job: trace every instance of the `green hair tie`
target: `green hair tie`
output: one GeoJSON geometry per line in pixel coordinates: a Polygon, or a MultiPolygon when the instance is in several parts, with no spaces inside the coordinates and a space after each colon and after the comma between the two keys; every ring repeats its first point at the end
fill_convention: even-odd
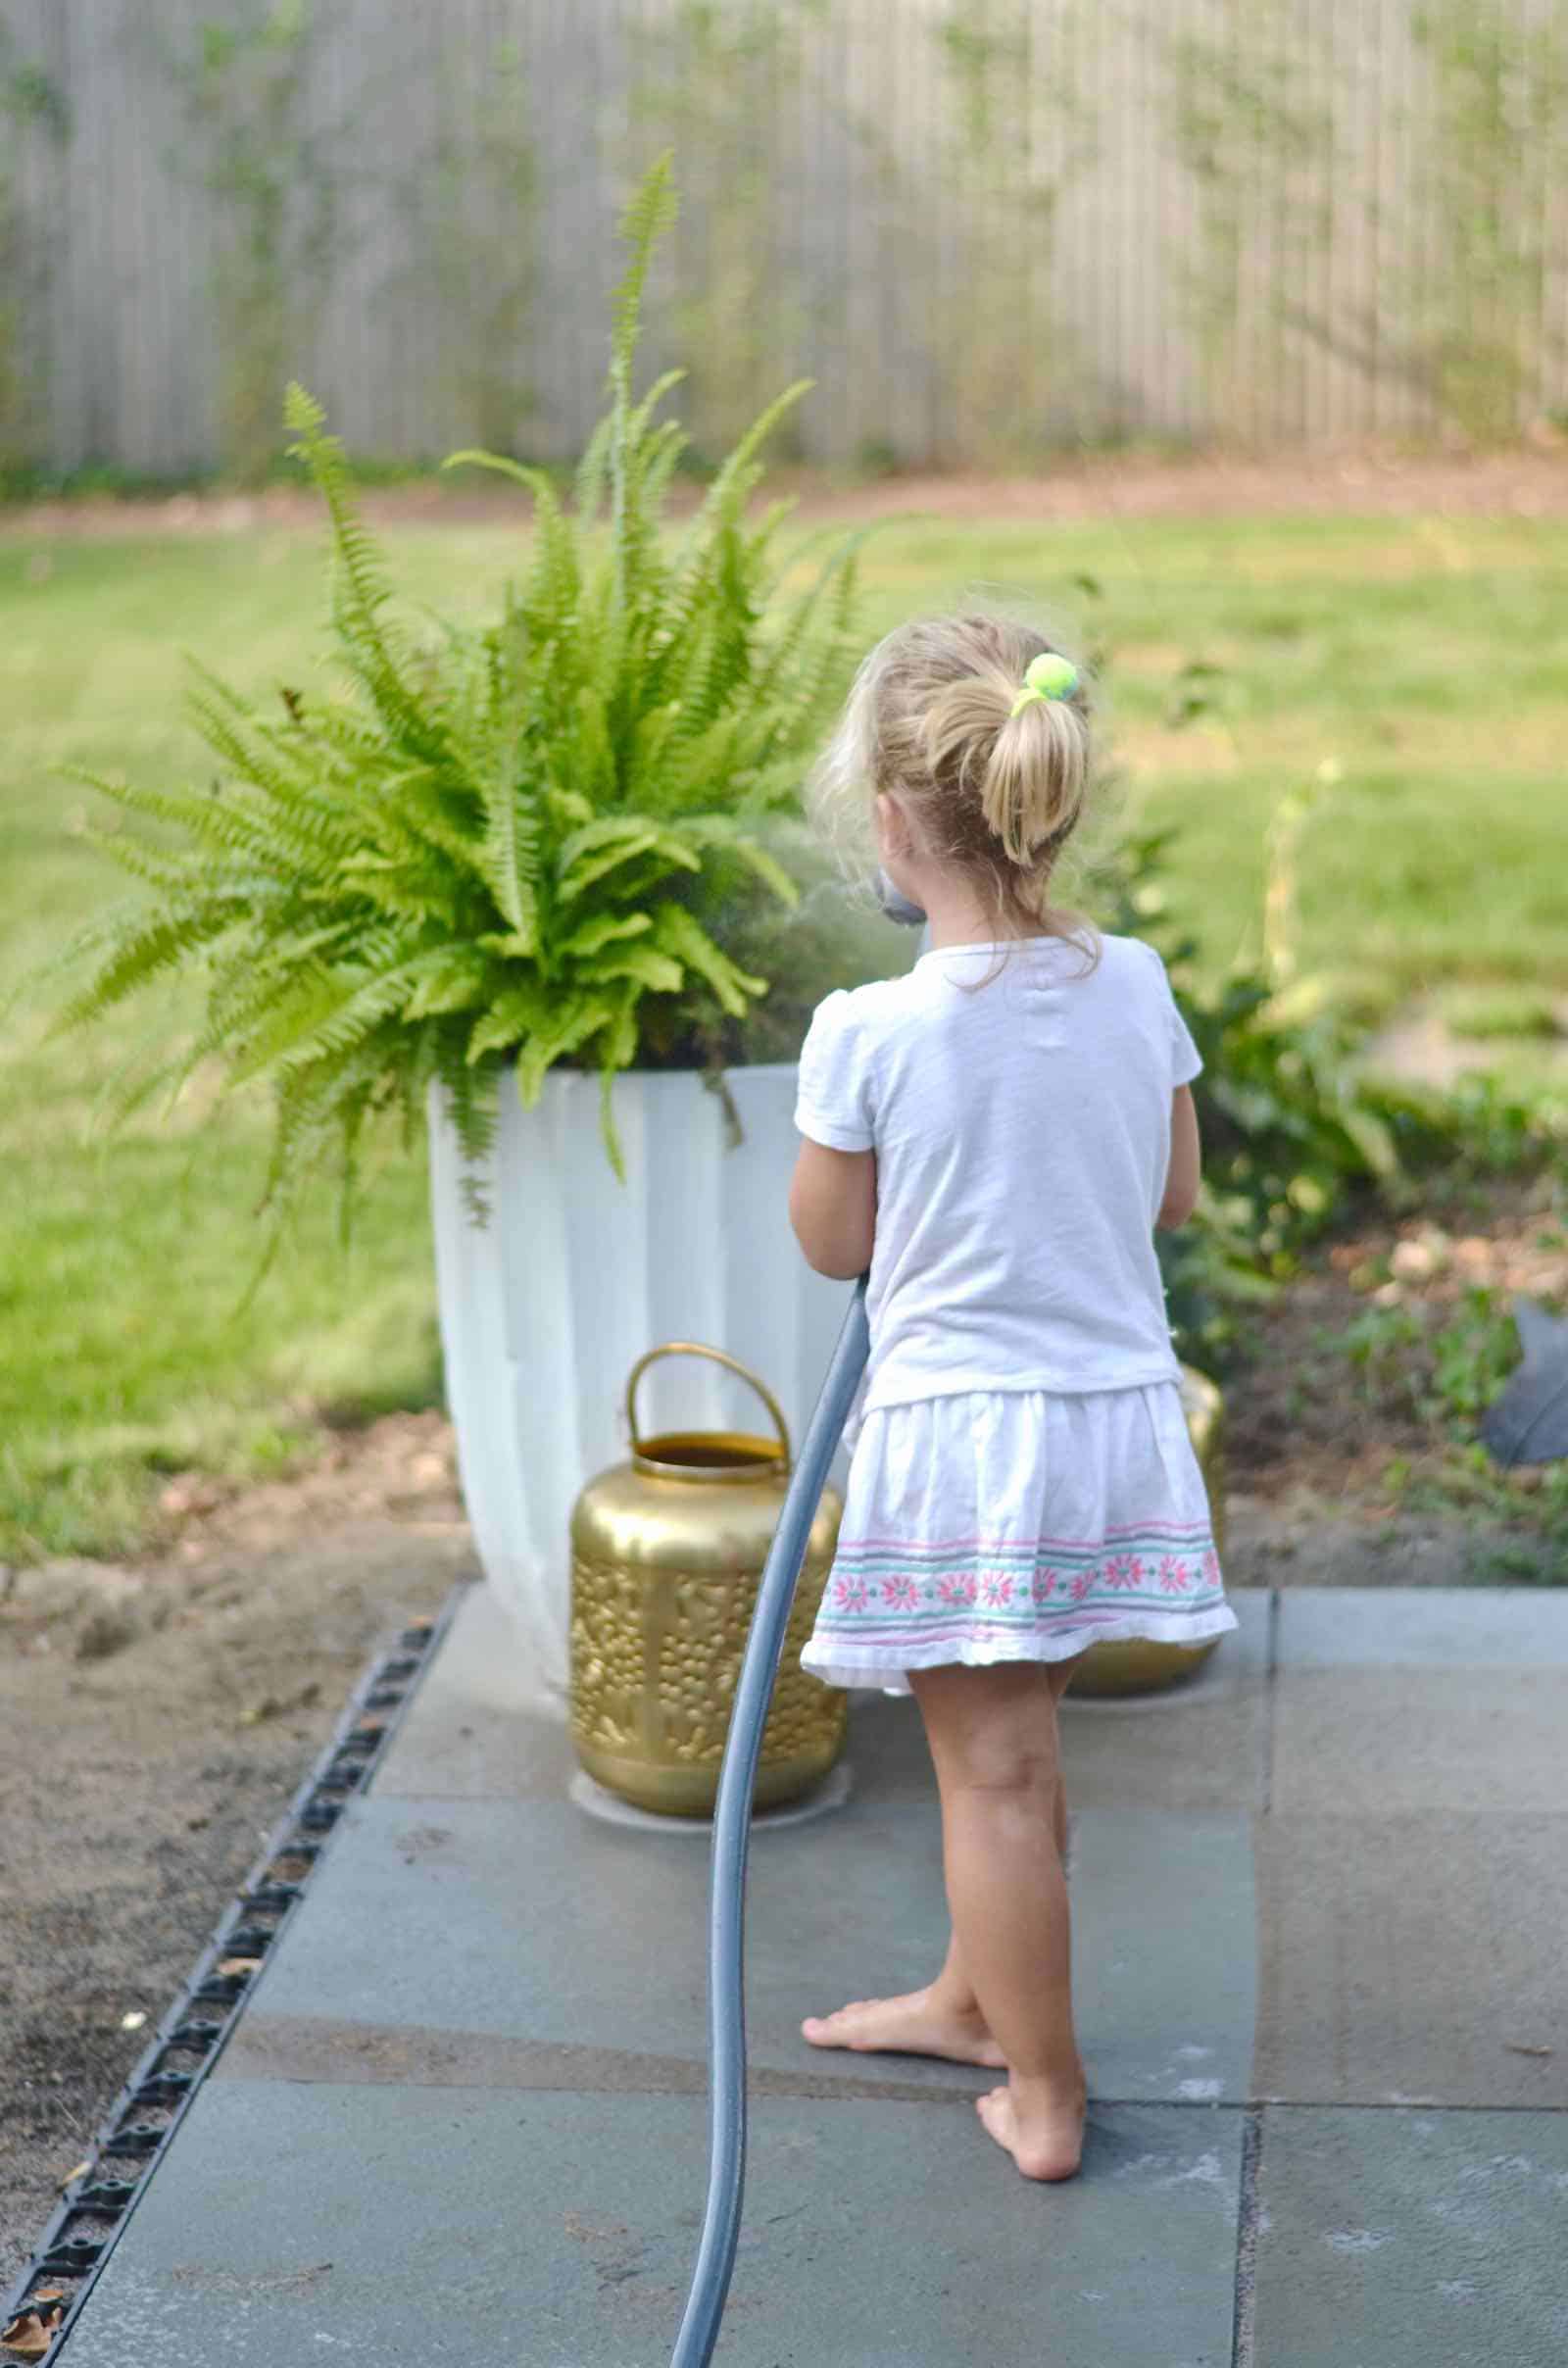
{"type": "Polygon", "coordinates": [[[1033,700],[1068,699],[1079,685],[1079,673],[1072,662],[1057,653],[1048,652],[1034,658],[1025,669],[1024,681],[1009,713],[1009,719],[1015,716],[1033,700]]]}

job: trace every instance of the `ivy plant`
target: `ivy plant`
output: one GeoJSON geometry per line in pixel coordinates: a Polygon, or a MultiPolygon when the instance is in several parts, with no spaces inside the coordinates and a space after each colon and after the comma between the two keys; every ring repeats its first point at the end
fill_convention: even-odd
{"type": "Polygon", "coordinates": [[[81,1025],[160,977],[195,972],[204,991],[204,1021],[169,1062],[120,1096],[122,1112],[216,1062],[226,1089],[266,1081],[276,1112],[266,1206],[279,1215],[322,1160],[337,1163],[348,1212],[366,1123],[389,1108],[416,1127],[432,1080],[440,1080],[471,1168],[488,1150],[504,1072],[530,1105],[557,1062],[596,1070],[603,1081],[606,1141],[618,1165],[609,1087],[629,1064],[704,1065],[767,987],[714,934],[745,879],[789,903],[796,886],[763,838],[773,818],[796,811],[799,778],[845,672],[855,582],[855,539],[819,551],[802,585],[778,538],[787,504],[753,515],[762,445],[805,389],[782,393],[735,447],[682,529],[667,515],[684,431],[659,413],[679,372],[637,392],[634,371],[648,264],[675,210],[667,157],[643,181],[622,222],[630,261],[615,300],[607,408],[565,500],[548,473],[482,452],[453,457],[504,471],[531,494],[534,520],[524,572],[490,621],[416,638],[395,609],[386,566],[356,509],[344,454],[311,396],[291,387],[286,420],[331,524],[333,647],[345,681],[328,696],[286,691],[270,713],[197,666],[191,715],[220,775],[211,787],[172,789],[80,776],[155,830],[98,834],[145,891],[71,950],[95,965],[61,1020],[81,1025]]]}

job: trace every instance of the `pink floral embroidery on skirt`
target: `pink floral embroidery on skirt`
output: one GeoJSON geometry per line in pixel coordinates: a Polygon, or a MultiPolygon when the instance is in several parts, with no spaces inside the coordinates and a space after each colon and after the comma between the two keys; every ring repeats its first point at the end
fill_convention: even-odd
{"type": "Polygon", "coordinates": [[[1107,1585],[1127,1589],[1136,1588],[1144,1574],[1144,1566],[1140,1558],[1135,1555],[1122,1554],[1110,1557],[1103,1565],[1103,1577],[1107,1585]]]}

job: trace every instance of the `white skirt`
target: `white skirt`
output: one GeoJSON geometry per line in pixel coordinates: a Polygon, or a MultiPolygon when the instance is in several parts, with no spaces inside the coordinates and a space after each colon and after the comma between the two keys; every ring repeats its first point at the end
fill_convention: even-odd
{"type": "Polygon", "coordinates": [[[955,1394],[867,1412],[856,1442],[836,1555],[803,1665],[828,1684],[907,1693],[907,1671],[942,1664],[1064,1659],[1102,1641],[1141,1638],[1196,1645],[1239,1626],[1225,1596],[1203,1481],[1188,1432],[1177,1382],[1078,1395],[1031,1391],[955,1394]]]}

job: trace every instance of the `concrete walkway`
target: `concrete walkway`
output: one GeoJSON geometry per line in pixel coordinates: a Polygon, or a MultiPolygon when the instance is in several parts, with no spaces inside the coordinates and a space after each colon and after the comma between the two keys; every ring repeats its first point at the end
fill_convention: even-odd
{"type": "MultiPolygon", "coordinates": [[[[719,2362],[734,2368],[1557,2368],[1568,2353],[1568,1595],[1518,1590],[1235,1592],[1242,1624],[1186,1691],[1135,1703],[1065,1702],[1078,2012],[1093,2099],[1083,2174],[1065,2188],[1028,2188],[986,2140],[967,2102],[984,2076],[907,2059],[820,2056],[796,2036],[801,2014],[925,1976],[945,1933],[934,1802],[912,1704],[875,1700],[854,1713],[850,1807],[819,1822],[759,1833],[753,1851],[750,2005],[755,2105],[747,2223],[719,2362]]],[[[350,1808],[293,1924],[64,2347],[67,2368],[253,2368],[340,2358],[360,2368],[663,2368],[690,2270],[706,2171],[703,1966],[708,1852],[700,1837],[618,1830],[572,1805],[564,1736],[517,1706],[507,1627],[484,1589],[472,1591],[369,1793],[350,1808]]]]}

